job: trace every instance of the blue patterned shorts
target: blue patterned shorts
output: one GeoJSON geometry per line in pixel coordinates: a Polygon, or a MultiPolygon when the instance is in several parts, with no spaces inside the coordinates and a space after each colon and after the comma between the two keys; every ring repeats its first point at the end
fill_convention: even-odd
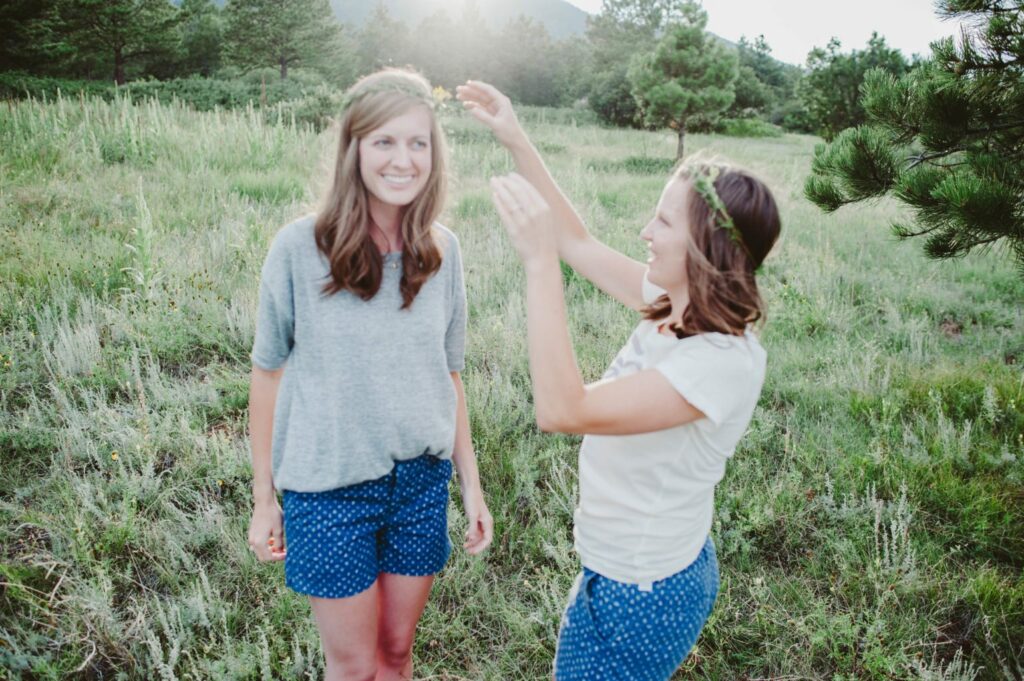
{"type": "Polygon", "coordinates": [[[406,461],[396,462],[391,472],[381,478],[331,490],[314,493],[283,491],[284,523],[287,554],[285,560],[286,586],[299,593],[322,598],[342,598],[352,596],[370,588],[380,573],[416,576],[432,575],[440,571],[447,561],[451,548],[447,528],[448,487],[452,471],[452,462],[428,454],[406,461]]]}
{"type": "Polygon", "coordinates": [[[654,583],[651,591],[641,591],[637,585],[615,581],[585,568],[573,588],[561,624],[555,661],[555,677],[557,681],[666,681],[687,657],[711,611],[717,595],[719,580],[718,566],[714,544],[709,537],[697,559],[682,571],[654,583]]]}

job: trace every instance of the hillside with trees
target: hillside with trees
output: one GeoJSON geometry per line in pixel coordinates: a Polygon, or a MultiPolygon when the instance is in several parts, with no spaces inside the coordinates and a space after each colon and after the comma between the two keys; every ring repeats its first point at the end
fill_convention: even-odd
{"type": "Polygon", "coordinates": [[[911,67],[905,59],[876,36],[865,49],[843,54],[837,41],[811,51],[805,68],[776,61],[764,36],[743,37],[734,45],[700,29],[689,38],[709,47],[707,55],[697,49],[703,68],[731,73],[731,96],[726,104],[668,112],[678,102],[660,96],[674,77],[664,61],[667,37],[687,25],[688,0],[604,0],[601,12],[590,17],[564,0],[465,0],[458,2],[395,0],[298,0],[284,4],[262,0],[12,0],[0,7],[0,22],[7,28],[0,43],[0,92],[3,96],[84,91],[112,98],[114,82],[132,97],[179,98],[201,109],[303,100],[293,108],[314,112],[305,119],[327,120],[332,98],[361,75],[386,65],[410,65],[447,90],[470,77],[490,81],[522,104],[587,108],[606,125],[641,128],[668,125],[678,132],[684,116],[686,131],[775,136],[782,131],[811,132],[829,137],[864,120],[857,93],[868,69],[880,66],[899,76],[911,67]],[[647,68],[661,50],[660,75],[647,68]]]}

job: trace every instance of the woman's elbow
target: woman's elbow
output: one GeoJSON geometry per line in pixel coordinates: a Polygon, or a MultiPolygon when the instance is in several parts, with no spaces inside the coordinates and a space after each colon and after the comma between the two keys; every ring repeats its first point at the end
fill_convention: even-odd
{"type": "Polygon", "coordinates": [[[250,390],[270,387],[276,389],[282,378],[284,371],[284,367],[273,369],[265,369],[253,363],[251,372],[250,385],[250,390]]]}
{"type": "Polygon", "coordinates": [[[536,416],[536,424],[539,430],[548,433],[560,432],[557,427],[554,421],[549,418],[538,413],[536,416]]]}
{"type": "Polygon", "coordinates": [[[567,414],[550,411],[539,408],[536,412],[536,422],[537,426],[541,431],[549,433],[563,433],[574,432],[571,420],[567,414]]]}

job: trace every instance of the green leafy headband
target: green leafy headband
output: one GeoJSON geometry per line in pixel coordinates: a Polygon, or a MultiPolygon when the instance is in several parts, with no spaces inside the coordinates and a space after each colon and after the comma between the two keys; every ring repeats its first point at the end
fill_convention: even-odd
{"type": "Polygon", "coordinates": [[[437,103],[434,96],[423,91],[422,87],[412,83],[396,80],[389,80],[364,88],[354,88],[347,92],[340,103],[344,112],[356,102],[366,97],[382,93],[394,93],[406,95],[419,100],[434,110],[437,103]]]}
{"type": "Polygon", "coordinates": [[[692,165],[687,172],[691,180],[693,188],[704,200],[711,210],[717,228],[726,230],[731,240],[743,249],[750,256],[750,252],[743,240],[739,230],[729,214],[714,185],[715,181],[721,173],[721,165],[692,165]]]}

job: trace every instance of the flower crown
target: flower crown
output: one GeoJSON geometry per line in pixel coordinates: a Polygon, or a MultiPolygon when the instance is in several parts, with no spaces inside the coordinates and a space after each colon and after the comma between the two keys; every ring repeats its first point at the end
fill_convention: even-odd
{"type": "Polygon", "coordinates": [[[720,165],[710,164],[691,164],[685,168],[686,175],[691,178],[692,187],[704,200],[710,209],[717,228],[725,230],[732,241],[743,249],[750,256],[750,252],[746,245],[738,228],[727,210],[714,185],[715,181],[719,176],[724,168],[720,165]]]}
{"type": "Polygon", "coordinates": [[[436,109],[437,103],[435,96],[429,92],[424,92],[423,88],[416,84],[399,80],[389,80],[364,88],[353,88],[346,92],[341,102],[341,110],[346,111],[356,102],[370,96],[383,93],[394,93],[406,95],[421,101],[433,110],[436,109]]]}

